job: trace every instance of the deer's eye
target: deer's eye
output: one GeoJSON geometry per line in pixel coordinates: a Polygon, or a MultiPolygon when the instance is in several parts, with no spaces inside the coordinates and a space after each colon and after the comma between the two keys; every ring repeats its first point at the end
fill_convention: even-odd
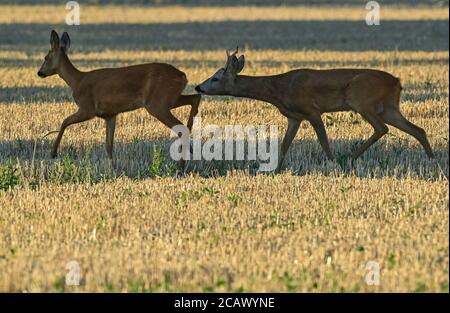
{"type": "Polygon", "coordinates": [[[218,78],[214,78],[213,77],[212,82],[215,82],[219,80],[218,78]]]}

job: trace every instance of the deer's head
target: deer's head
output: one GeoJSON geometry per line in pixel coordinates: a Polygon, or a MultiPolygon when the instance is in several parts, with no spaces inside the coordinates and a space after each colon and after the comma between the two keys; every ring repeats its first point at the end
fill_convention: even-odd
{"type": "Polygon", "coordinates": [[[236,80],[237,74],[241,72],[244,66],[245,62],[244,55],[241,55],[238,59],[235,55],[239,52],[237,47],[235,52],[231,54],[227,50],[227,60],[225,66],[217,71],[216,73],[206,80],[194,88],[197,92],[206,94],[211,95],[220,95],[225,94],[231,90],[232,90],[236,80]]]}
{"type": "Polygon", "coordinates": [[[50,42],[51,48],[47,55],[45,57],[44,62],[38,72],[37,75],[42,78],[56,74],[58,70],[62,57],[66,55],[69,49],[70,45],[70,39],[68,33],[65,31],[60,39],[56,31],[52,30],[50,38],[50,42]]]}

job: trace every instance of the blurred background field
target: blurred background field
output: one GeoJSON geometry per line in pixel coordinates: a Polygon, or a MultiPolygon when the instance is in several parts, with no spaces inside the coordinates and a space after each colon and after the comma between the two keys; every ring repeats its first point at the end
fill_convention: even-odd
{"type": "MultiPolygon", "coordinates": [[[[448,291],[448,141],[449,135],[448,74],[448,1],[382,1],[380,26],[366,26],[364,1],[154,1],[127,2],[81,1],[81,26],[65,26],[65,1],[0,1],[0,291],[9,291],[332,291],[448,291]],[[394,129],[353,164],[348,159],[352,150],[373,132],[370,126],[354,113],[336,113],[323,116],[336,162],[327,162],[310,125],[304,122],[290,150],[285,173],[274,175],[256,174],[257,162],[217,161],[192,161],[187,177],[175,177],[175,164],[169,159],[170,131],[142,110],[120,115],[115,140],[116,167],[108,163],[104,146],[104,122],[97,119],[67,129],[56,161],[48,157],[53,138],[39,139],[48,131],[58,128],[63,119],[76,109],[69,89],[59,77],[40,79],[36,74],[49,47],[50,30],[68,31],[73,42],[69,56],[78,69],[87,70],[157,61],[171,63],[187,73],[189,84],[185,93],[193,93],[193,86],[207,78],[225,63],[225,51],[239,45],[247,60],[243,75],[264,75],[280,73],[295,68],[369,67],[385,70],[402,79],[403,88],[401,107],[406,117],[426,130],[437,159],[429,160],[415,139],[394,129]],[[73,260],[81,264],[82,286],[65,286],[66,263],[73,260]],[[381,286],[368,286],[365,281],[365,264],[371,260],[381,263],[381,286]]],[[[204,97],[199,111],[203,124],[277,124],[281,140],[287,122],[272,105],[253,100],[224,97],[204,97]]],[[[180,108],[176,113],[185,122],[189,111],[180,108]]]]}

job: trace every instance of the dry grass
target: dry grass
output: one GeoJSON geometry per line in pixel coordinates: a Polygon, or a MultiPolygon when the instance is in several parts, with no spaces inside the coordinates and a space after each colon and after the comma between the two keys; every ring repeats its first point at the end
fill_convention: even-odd
{"type": "Polygon", "coordinates": [[[299,177],[288,174],[273,177],[262,175],[255,177],[240,173],[212,179],[193,177],[135,181],[125,178],[93,185],[48,185],[36,191],[30,189],[0,194],[4,206],[0,214],[2,222],[3,258],[1,262],[2,275],[0,289],[5,290],[82,290],[103,291],[111,288],[118,291],[156,290],[185,291],[219,290],[274,291],[400,291],[411,290],[446,291],[448,287],[448,191],[445,183],[387,178],[377,180],[353,177],[310,175],[299,177]],[[64,266],[70,260],[77,260],[82,268],[84,283],[82,287],[63,287],[59,283],[66,273],[64,266]],[[365,265],[368,260],[377,260],[382,267],[381,287],[367,286],[364,281],[365,265]]]}
{"type": "MultiPolygon", "coordinates": [[[[0,291],[7,291],[389,291],[448,291],[448,200],[448,112],[448,51],[418,46],[413,49],[396,51],[387,46],[391,35],[385,32],[375,39],[384,51],[358,50],[358,43],[351,43],[348,50],[278,50],[274,38],[265,38],[265,49],[246,48],[247,65],[243,73],[254,75],[278,73],[296,67],[372,67],[386,70],[401,78],[403,84],[402,109],[408,119],[424,128],[437,155],[436,160],[428,160],[418,143],[411,137],[394,129],[353,165],[347,159],[351,150],[372,132],[371,127],[359,117],[349,113],[324,114],[333,152],[339,157],[336,162],[327,162],[310,126],[305,122],[290,150],[286,173],[279,175],[255,174],[255,162],[190,162],[191,173],[185,177],[174,177],[172,161],[168,160],[169,130],[142,110],[121,115],[116,135],[115,169],[105,159],[103,121],[95,120],[69,127],[61,144],[59,160],[48,158],[51,141],[38,139],[47,131],[57,129],[63,118],[75,110],[69,91],[58,77],[41,80],[35,75],[49,42],[26,41],[18,45],[0,44],[0,158],[2,165],[0,184],[16,186],[10,190],[0,192],[0,291]],[[64,286],[65,264],[72,260],[80,262],[83,279],[81,287],[64,286]],[[381,265],[381,286],[370,286],[365,283],[365,265],[371,259],[381,265]],[[15,175],[5,170],[8,162],[17,170],[15,175]]],[[[132,36],[129,49],[116,49],[116,42],[103,41],[104,49],[83,50],[90,35],[81,32],[80,47],[74,44],[73,62],[84,70],[105,66],[118,66],[156,60],[172,63],[186,72],[190,81],[187,92],[223,64],[225,51],[202,46],[198,49],[144,50],[132,36]]],[[[200,112],[204,124],[278,124],[282,138],[286,120],[271,106],[257,101],[224,97],[204,97],[200,112]]],[[[185,21],[208,21],[217,9],[193,8],[189,11],[158,8],[159,14],[146,21],[135,10],[114,22],[171,23],[176,15],[185,21]]],[[[258,11],[250,16],[247,8],[225,8],[223,19],[228,20],[238,16],[252,20],[265,19],[266,8],[250,9],[258,11]]],[[[328,20],[331,8],[301,9],[302,18],[328,20]]],[[[31,26],[24,30],[31,35],[36,22],[24,7],[7,6],[31,26]]],[[[91,6],[88,16],[100,23],[108,12],[91,6]]],[[[423,18],[445,18],[443,7],[436,16],[435,9],[421,8],[423,18]]],[[[274,15],[286,21],[295,16],[283,8],[275,8],[274,15]]],[[[14,23],[11,13],[0,18],[0,23],[14,23]]],[[[175,113],[186,121],[188,111],[182,108],[175,113]]],[[[54,15],[44,15],[43,23],[55,22],[54,15]]],[[[148,45],[166,45],[161,36],[148,45]]],[[[438,34],[447,32],[437,23],[438,34]]],[[[419,11],[410,11],[419,20],[419,11]]],[[[225,31],[225,42],[232,44],[225,31]]]]}

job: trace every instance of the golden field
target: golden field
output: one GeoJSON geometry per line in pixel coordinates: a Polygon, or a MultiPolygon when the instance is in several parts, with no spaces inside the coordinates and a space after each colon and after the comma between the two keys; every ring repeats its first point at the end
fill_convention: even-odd
{"type": "MultiPolygon", "coordinates": [[[[364,22],[364,7],[195,7],[143,7],[95,6],[81,7],[81,26],[64,26],[64,6],[42,6],[0,5],[0,223],[0,291],[130,292],[181,291],[396,292],[415,291],[448,292],[449,249],[448,166],[449,114],[448,91],[448,7],[407,6],[383,7],[381,25],[371,29],[364,22]],[[36,74],[49,47],[49,35],[52,28],[70,33],[72,41],[70,59],[82,70],[158,61],[172,63],[187,74],[189,81],[186,93],[193,93],[193,86],[207,78],[225,63],[225,50],[240,45],[247,62],[242,74],[263,75],[279,73],[295,68],[369,67],[385,70],[400,78],[403,86],[401,109],[409,120],[425,129],[437,157],[430,161],[416,140],[394,128],[353,164],[348,158],[353,149],[372,133],[371,126],[354,113],[323,114],[335,162],[327,161],[310,125],[304,122],[289,152],[285,172],[280,175],[257,173],[254,161],[190,161],[186,176],[175,175],[176,164],[169,159],[170,130],[141,110],[119,115],[115,139],[115,165],[109,163],[104,146],[104,121],[97,119],[69,127],[64,134],[57,160],[48,157],[54,136],[40,140],[45,133],[58,128],[63,119],[76,109],[70,91],[57,76],[41,80],[36,74]],[[66,264],[71,261],[79,262],[82,278],[80,286],[65,286],[66,264]],[[365,284],[367,261],[379,262],[381,269],[380,286],[365,284]]],[[[204,96],[200,109],[201,124],[279,125],[280,140],[288,123],[273,106],[253,100],[204,96]]],[[[186,123],[189,109],[177,109],[176,114],[186,123]]]]}

